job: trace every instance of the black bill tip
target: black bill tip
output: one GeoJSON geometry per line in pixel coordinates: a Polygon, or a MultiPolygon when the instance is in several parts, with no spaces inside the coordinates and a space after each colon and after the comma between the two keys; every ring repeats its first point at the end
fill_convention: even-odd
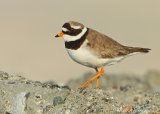
{"type": "Polygon", "coordinates": [[[55,34],[55,37],[59,37],[58,33],[56,36],[55,34]]]}

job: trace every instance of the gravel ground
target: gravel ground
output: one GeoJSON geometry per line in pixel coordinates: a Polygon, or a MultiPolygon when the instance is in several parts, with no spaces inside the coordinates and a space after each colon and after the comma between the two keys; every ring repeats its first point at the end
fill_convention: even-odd
{"type": "Polygon", "coordinates": [[[101,83],[100,89],[95,89],[95,83],[91,84],[90,87],[82,91],[78,89],[82,83],[89,79],[92,73],[87,73],[79,79],[70,80],[66,85],[68,86],[61,86],[57,85],[54,81],[42,82],[29,80],[21,76],[14,75],[10,75],[7,73],[1,71],[0,74],[0,114],[121,114],[125,113],[130,114],[160,114],[160,72],[152,70],[153,71],[149,71],[142,76],[131,74],[116,74],[118,75],[113,74],[107,75],[105,74],[102,76],[100,81],[101,83]]]}

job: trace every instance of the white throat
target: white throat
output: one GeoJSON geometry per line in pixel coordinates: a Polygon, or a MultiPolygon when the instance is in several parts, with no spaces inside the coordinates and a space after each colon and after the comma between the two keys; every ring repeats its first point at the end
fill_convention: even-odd
{"type": "Polygon", "coordinates": [[[64,40],[68,42],[70,41],[74,41],[79,39],[86,33],[87,29],[88,28],[84,27],[81,33],[76,36],[72,36],[68,35],[67,34],[63,35],[64,40]]]}

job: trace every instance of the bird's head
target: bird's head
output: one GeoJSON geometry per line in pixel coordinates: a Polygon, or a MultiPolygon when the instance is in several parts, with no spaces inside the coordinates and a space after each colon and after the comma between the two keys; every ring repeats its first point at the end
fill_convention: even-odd
{"type": "Polygon", "coordinates": [[[70,22],[65,22],[67,23],[63,24],[62,29],[63,30],[54,37],[63,37],[66,42],[74,41],[79,39],[86,33],[87,29],[84,25],[78,22],[72,21],[68,21],[70,22]]]}

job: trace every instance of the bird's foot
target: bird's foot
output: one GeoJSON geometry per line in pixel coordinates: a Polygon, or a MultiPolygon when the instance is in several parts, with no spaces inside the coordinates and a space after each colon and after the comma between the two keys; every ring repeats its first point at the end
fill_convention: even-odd
{"type": "Polygon", "coordinates": [[[95,79],[96,81],[96,88],[99,88],[99,80],[100,76],[104,73],[104,68],[102,67],[100,71],[98,71],[96,75],[87,81],[82,85],[80,89],[83,90],[88,87],[90,83],[92,83],[95,79]]]}

